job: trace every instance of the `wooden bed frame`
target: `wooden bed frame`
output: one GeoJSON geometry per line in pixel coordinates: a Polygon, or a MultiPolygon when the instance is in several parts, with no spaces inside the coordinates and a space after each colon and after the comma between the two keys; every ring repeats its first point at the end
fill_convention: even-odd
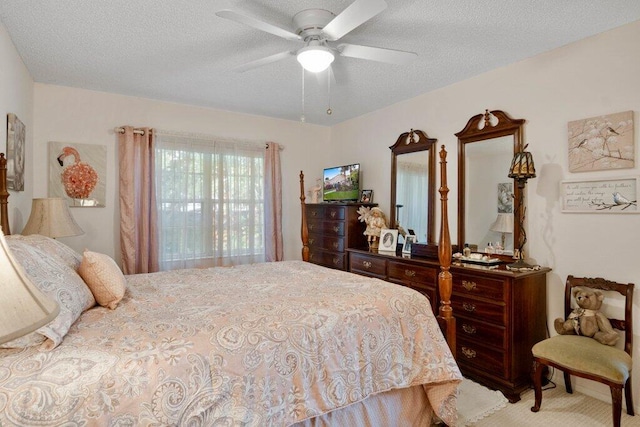
{"type": "MultiPolygon", "coordinates": [[[[440,160],[440,177],[441,185],[439,189],[441,204],[441,216],[440,233],[438,245],[438,256],[441,270],[438,276],[438,287],[440,299],[439,313],[437,319],[454,357],[456,353],[456,322],[451,305],[452,286],[452,276],[450,270],[452,255],[452,248],[448,220],[448,193],[446,164],[447,152],[442,144],[439,154],[440,160]]],[[[301,229],[302,249],[302,259],[308,262],[310,257],[309,239],[306,212],[304,181],[304,173],[300,170],[301,229]]]]}
{"type": "Polygon", "coordinates": [[[2,231],[4,235],[11,235],[10,230],[8,218],[8,201],[9,193],[7,187],[7,160],[4,153],[0,153],[0,224],[2,231]]]}

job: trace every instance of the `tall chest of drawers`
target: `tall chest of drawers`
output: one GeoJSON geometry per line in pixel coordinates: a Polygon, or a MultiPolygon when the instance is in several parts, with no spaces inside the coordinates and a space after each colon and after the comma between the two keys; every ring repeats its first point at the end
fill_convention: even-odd
{"type": "MultiPolygon", "coordinates": [[[[532,362],[531,346],[546,338],[546,273],[551,270],[547,268],[526,272],[514,272],[506,270],[503,265],[497,268],[454,263],[451,267],[453,290],[451,301],[456,322],[456,360],[464,376],[500,391],[512,402],[520,401],[520,393],[530,387],[532,362]]],[[[428,297],[436,313],[440,303],[437,284],[439,265],[438,260],[427,258],[404,258],[400,256],[385,255],[358,249],[349,249],[349,271],[410,287],[428,297]]]]}
{"type": "MultiPolygon", "coordinates": [[[[347,260],[346,249],[352,247],[367,247],[367,240],[364,232],[366,225],[358,220],[358,208],[364,205],[359,203],[319,203],[317,204],[307,204],[305,208],[309,236],[310,262],[332,268],[343,270],[347,269],[347,260]]],[[[365,204],[365,206],[377,206],[374,204],[365,204]]]]}

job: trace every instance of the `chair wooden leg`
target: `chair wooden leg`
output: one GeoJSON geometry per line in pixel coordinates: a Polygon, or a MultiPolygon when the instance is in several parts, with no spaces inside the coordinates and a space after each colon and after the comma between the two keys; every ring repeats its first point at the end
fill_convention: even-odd
{"type": "Polygon", "coordinates": [[[537,412],[540,410],[542,397],[542,375],[545,365],[534,359],[534,368],[533,377],[535,397],[535,401],[534,406],[530,408],[532,412],[537,412]]]}
{"type": "Polygon", "coordinates": [[[620,427],[621,419],[622,397],[622,386],[616,387],[618,386],[610,386],[612,401],[613,427],[620,427]]]}
{"type": "Polygon", "coordinates": [[[571,382],[571,377],[569,373],[563,371],[564,376],[565,388],[567,393],[572,394],[573,392],[571,382]]]}
{"type": "Polygon", "coordinates": [[[634,409],[632,395],[632,386],[631,375],[630,375],[626,382],[625,387],[625,395],[627,410],[627,414],[632,416],[636,415],[634,413],[634,409]]]}

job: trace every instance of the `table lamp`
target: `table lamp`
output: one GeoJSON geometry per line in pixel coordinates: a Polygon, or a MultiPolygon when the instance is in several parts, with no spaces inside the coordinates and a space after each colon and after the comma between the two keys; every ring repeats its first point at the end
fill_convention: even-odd
{"type": "Polygon", "coordinates": [[[522,151],[515,153],[510,167],[508,177],[514,179],[518,188],[520,189],[520,197],[516,206],[514,213],[520,227],[519,240],[517,248],[518,252],[518,258],[516,262],[507,265],[507,269],[518,271],[536,268],[524,262],[524,257],[523,248],[527,240],[524,224],[526,210],[524,206],[525,188],[527,180],[536,177],[535,169],[532,154],[524,150],[529,146],[526,144],[522,151]]]}
{"type": "Polygon", "coordinates": [[[38,234],[53,238],[74,236],[83,234],[83,231],[74,220],[69,210],[66,200],[62,198],[35,198],[32,202],[32,207],[30,216],[22,232],[23,235],[38,234]]]}
{"type": "Polygon", "coordinates": [[[506,233],[513,233],[514,225],[514,221],[513,214],[509,213],[499,213],[495,221],[492,225],[490,229],[492,231],[501,233],[501,246],[504,251],[505,248],[505,243],[506,233]]]}
{"type": "Polygon", "coordinates": [[[59,314],[59,307],[57,303],[46,296],[29,280],[10,252],[3,233],[0,233],[0,295],[3,295],[0,299],[0,345],[25,335],[52,321],[59,314]]]}

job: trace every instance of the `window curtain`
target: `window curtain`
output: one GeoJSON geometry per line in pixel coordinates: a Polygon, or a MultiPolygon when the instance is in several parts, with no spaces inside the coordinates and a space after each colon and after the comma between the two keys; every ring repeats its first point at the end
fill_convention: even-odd
{"type": "Polygon", "coordinates": [[[158,254],[158,244],[157,211],[155,193],[155,170],[154,131],[148,128],[136,129],[141,132],[135,133],[132,126],[124,126],[124,133],[118,135],[119,165],[120,229],[122,265],[124,274],[146,273],[159,271],[158,254]]]}
{"type": "Polygon", "coordinates": [[[266,149],[265,164],[265,251],[265,261],[283,261],[283,254],[282,217],[282,185],[280,161],[280,145],[274,142],[269,142],[266,149]]]}
{"type": "Polygon", "coordinates": [[[160,269],[165,270],[181,268],[224,266],[265,261],[265,213],[268,202],[265,198],[265,179],[266,157],[264,143],[222,139],[205,135],[183,134],[157,131],[156,183],[160,236],[160,269]]]}
{"type": "Polygon", "coordinates": [[[426,228],[427,224],[426,211],[428,188],[428,165],[408,162],[397,162],[397,181],[396,186],[397,192],[396,199],[398,204],[404,206],[399,211],[398,220],[400,225],[405,228],[412,228],[416,233],[419,242],[424,243],[427,241],[427,232],[426,228]]]}

